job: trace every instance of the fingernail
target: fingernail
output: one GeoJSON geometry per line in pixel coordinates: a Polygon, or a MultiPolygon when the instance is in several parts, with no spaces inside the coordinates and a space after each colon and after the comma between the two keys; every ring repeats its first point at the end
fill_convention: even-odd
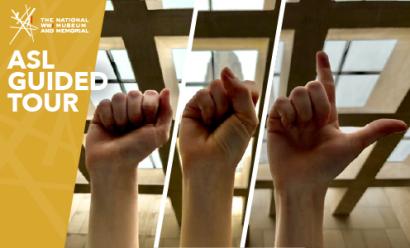
{"type": "Polygon", "coordinates": [[[134,98],[139,96],[142,94],[138,91],[134,90],[130,91],[128,93],[129,96],[134,98]]]}
{"type": "Polygon", "coordinates": [[[167,88],[163,89],[162,95],[163,94],[165,96],[169,96],[170,94],[170,90],[167,88]]]}
{"type": "Polygon", "coordinates": [[[144,93],[144,95],[154,96],[158,94],[158,92],[154,90],[146,90],[144,93]]]}
{"type": "Polygon", "coordinates": [[[225,67],[224,70],[226,72],[226,76],[228,76],[228,77],[233,79],[234,77],[235,79],[235,76],[232,71],[229,67],[225,67]]]}
{"type": "Polygon", "coordinates": [[[318,58],[320,66],[326,68],[330,68],[330,65],[328,57],[326,53],[322,51],[319,51],[318,54],[318,58]]]}

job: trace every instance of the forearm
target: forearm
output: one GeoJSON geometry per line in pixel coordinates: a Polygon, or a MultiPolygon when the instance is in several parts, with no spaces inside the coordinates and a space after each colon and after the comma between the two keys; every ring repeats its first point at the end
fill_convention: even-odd
{"type": "Polygon", "coordinates": [[[137,201],[138,197],[137,178],[137,170],[134,168],[123,173],[123,175],[110,175],[110,178],[98,177],[91,178],[91,206],[90,210],[88,248],[112,248],[116,247],[133,248],[138,247],[138,222],[137,201]]]}
{"type": "Polygon", "coordinates": [[[321,189],[309,190],[300,190],[297,192],[286,189],[275,189],[275,195],[276,213],[277,217],[276,222],[276,232],[275,247],[313,247],[318,248],[323,247],[323,222],[324,200],[326,192],[326,188],[319,188],[321,189]]]}
{"type": "Polygon", "coordinates": [[[227,247],[231,246],[231,226],[232,204],[234,181],[234,170],[230,168],[228,172],[222,172],[207,176],[207,174],[201,173],[197,175],[190,174],[184,176],[183,185],[183,208],[181,232],[181,247],[209,246],[227,247]]]}

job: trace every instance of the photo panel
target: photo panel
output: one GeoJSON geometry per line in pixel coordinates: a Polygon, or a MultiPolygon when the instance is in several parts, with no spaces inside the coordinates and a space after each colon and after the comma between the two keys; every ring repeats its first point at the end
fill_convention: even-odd
{"type": "MultiPolygon", "coordinates": [[[[317,78],[316,74],[315,55],[317,51],[323,50],[328,54],[335,84],[336,103],[341,131],[345,133],[355,132],[372,121],[383,118],[399,119],[409,124],[409,103],[410,75],[408,70],[410,46],[410,22],[399,18],[405,16],[401,9],[409,9],[409,2],[388,1],[383,3],[374,1],[330,1],[324,0],[319,2],[305,1],[287,3],[280,44],[274,74],[273,86],[271,90],[270,108],[279,96],[288,96],[293,89],[317,78]]],[[[331,182],[325,198],[323,224],[324,247],[393,247],[399,243],[405,246],[410,245],[410,231],[407,220],[410,216],[410,208],[405,206],[410,196],[408,188],[410,184],[409,163],[410,154],[409,131],[405,133],[391,135],[376,142],[365,149],[331,182]]],[[[277,224],[274,187],[268,159],[267,132],[265,128],[252,205],[246,247],[274,247],[277,224]]]]}
{"type": "MultiPolygon", "coordinates": [[[[255,112],[260,120],[261,117],[273,49],[279,9],[280,1],[267,0],[263,1],[226,1],[206,0],[197,2],[198,13],[192,45],[192,51],[187,52],[178,45],[172,45],[171,41],[177,39],[182,43],[187,41],[188,37],[183,38],[169,37],[157,37],[156,42],[158,47],[167,51],[160,54],[160,58],[164,74],[174,75],[174,81],[179,83],[179,103],[183,109],[190,100],[199,90],[207,88],[211,82],[221,78],[221,72],[225,67],[229,67],[239,80],[250,80],[255,82],[255,89],[260,97],[256,104],[255,112]],[[188,59],[185,69],[183,65],[186,59],[188,59]]],[[[180,246],[181,227],[183,215],[183,178],[179,140],[178,134],[174,156],[167,200],[162,226],[159,247],[180,246]]],[[[232,245],[238,247],[240,243],[247,200],[250,188],[250,183],[256,146],[259,134],[255,132],[249,142],[245,151],[235,169],[231,217],[232,245]]]]}
{"type": "MultiPolygon", "coordinates": [[[[170,41],[169,46],[177,46],[182,49],[186,49],[189,32],[193,10],[192,6],[182,6],[178,9],[167,7],[166,1],[141,1],[114,0],[106,2],[105,15],[96,62],[95,71],[105,73],[108,78],[108,85],[105,89],[91,92],[86,125],[84,131],[84,139],[75,186],[66,242],[66,248],[74,248],[85,247],[87,240],[90,205],[90,190],[89,177],[85,164],[85,139],[96,108],[103,99],[110,99],[117,93],[127,93],[134,91],[155,90],[159,92],[166,87],[170,90],[171,106],[175,116],[177,105],[177,100],[179,96],[178,85],[172,74],[167,73],[166,66],[159,61],[168,51],[164,50],[156,42],[157,37],[172,37],[176,39],[170,41]],[[182,36],[183,42],[178,41],[182,36]],[[151,6],[155,2],[155,9],[151,6]],[[158,15],[151,15],[154,11],[158,15]]],[[[138,164],[138,186],[138,201],[139,243],[140,247],[148,248],[153,247],[162,194],[167,166],[170,143],[170,139],[166,144],[159,148],[154,150],[151,154],[138,164]]]]}

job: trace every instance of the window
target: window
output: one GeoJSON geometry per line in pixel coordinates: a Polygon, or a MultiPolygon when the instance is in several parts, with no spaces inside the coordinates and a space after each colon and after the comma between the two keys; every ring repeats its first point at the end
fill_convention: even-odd
{"type": "Polygon", "coordinates": [[[380,75],[397,43],[397,40],[329,40],[325,42],[324,51],[328,53],[335,80],[336,88],[336,106],[346,108],[365,107],[366,103],[377,83],[380,75]]]}
{"type": "MultiPolygon", "coordinates": [[[[208,11],[213,11],[236,10],[272,10],[274,6],[275,0],[198,0],[198,4],[199,10],[208,11]]],[[[160,1],[160,4],[154,2],[158,1],[148,0],[147,3],[148,9],[187,9],[194,8],[195,2],[194,0],[164,0],[160,1]]]]}
{"type": "Polygon", "coordinates": [[[390,155],[387,161],[390,162],[404,162],[410,155],[410,128],[406,133],[403,138],[396,147],[390,155]]]}
{"type": "Polygon", "coordinates": [[[278,51],[275,64],[274,73],[273,83],[271,99],[274,99],[270,101],[270,105],[269,109],[273,104],[275,99],[279,96],[280,88],[280,74],[282,69],[282,65],[284,53],[284,49],[285,43],[282,41],[280,41],[278,49],[278,51]]]}
{"type": "Polygon", "coordinates": [[[111,0],[107,0],[106,3],[105,7],[105,11],[114,11],[114,7],[112,2],[111,0]]]}
{"type": "Polygon", "coordinates": [[[201,4],[200,9],[203,10],[263,10],[264,8],[265,0],[204,0],[201,4]]]}
{"type": "Polygon", "coordinates": [[[139,163],[138,168],[143,169],[157,169],[162,168],[162,164],[159,153],[158,149],[156,149],[147,157],[142,161],[139,163]]]}
{"type": "Polygon", "coordinates": [[[106,74],[108,78],[109,82],[106,88],[102,90],[96,91],[91,91],[91,100],[93,105],[97,106],[101,100],[110,99],[115,93],[122,92],[126,93],[132,90],[138,90],[138,85],[135,79],[134,73],[126,50],[124,49],[112,49],[110,50],[99,50],[97,56],[96,66],[95,70],[106,74]]]}
{"type": "MultiPolygon", "coordinates": [[[[182,89],[180,98],[187,102],[199,90],[207,86],[213,80],[220,78],[220,72],[226,65],[242,80],[255,80],[256,69],[258,57],[258,50],[207,50],[205,51],[192,51],[191,58],[192,62],[190,68],[186,76],[186,87],[183,91],[182,89]]],[[[173,49],[172,53],[178,82],[182,81],[184,61],[185,59],[185,49],[173,49]]]]}

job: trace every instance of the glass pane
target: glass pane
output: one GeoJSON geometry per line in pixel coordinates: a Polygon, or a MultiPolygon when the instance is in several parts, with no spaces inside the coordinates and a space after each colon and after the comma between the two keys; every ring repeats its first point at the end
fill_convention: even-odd
{"type": "Polygon", "coordinates": [[[127,93],[128,92],[134,90],[139,90],[138,84],[136,83],[123,83],[123,85],[127,93]]]}
{"type": "Polygon", "coordinates": [[[241,67],[243,75],[243,80],[255,80],[256,74],[256,69],[258,57],[258,53],[256,50],[252,50],[244,51],[246,50],[243,50],[239,51],[234,51],[235,55],[238,57],[241,67]]]}
{"type": "Polygon", "coordinates": [[[99,102],[105,99],[111,99],[111,97],[115,94],[119,92],[122,92],[120,87],[119,83],[109,83],[106,88],[105,88],[101,90],[92,90],[91,93],[91,100],[94,106],[96,106],[100,103],[99,102]]]}
{"type": "Polygon", "coordinates": [[[210,9],[209,0],[197,0],[198,8],[199,10],[203,10],[205,11],[210,9]]]}
{"type": "Polygon", "coordinates": [[[373,90],[377,82],[379,75],[340,75],[336,89],[336,103],[337,107],[362,107],[366,105],[367,101],[373,90]]]}
{"type": "Polygon", "coordinates": [[[399,142],[399,143],[393,151],[389,157],[387,161],[390,162],[401,162],[405,161],[410,154],[410,140],[403,140],[399,142]]]}
{"type": "Polygon", "coordinates": [[[162,168],[162,163],[159,154],[158,149],[156,149],[147,157],[139,163],[138,168],[143,169],[147,169],[162,168]]]}
{"type": "Polygon", "coordinates": [[[105,7],[105,11],[114,11],[114,7],[111,0],[107,0],[106,3],[105,7]]]}
{"type": "Polygon", "coordinates": [[[270,107],[272,106],[274,102],[277,98],[279,96],[280,90],[280,77],[278,76],[274,76],[273,81],[272,91],[271,96],[270,107]]]}
{"type": "Polygon", "coordinates": [[[104,73],[108,78],[110,80],[117,80],[116,76],[112,67],[109,59],[107,54],[105,50],[99,50],[97,55],[97,59],[96,64],[95,71],[104,73]]]}
{"type": "Polygon", "coordinates": [[[197,91],[203,88],[203,86],[187,86],[183,88],[180,85],[180,96],[179,101],[181,102],[182,106],[185,106],[189,101],[195,94],[197,91]]]}
{"type": "Polygon", "coordinates": [[[410,138],[410,129],[408,129],[404,136],[406,138],[410,138]]]}
{"type": "MultiPolygon", "coordinates": [[[[236,50],[234,51],[193,51],[191,54],[191,65],[186,78],[187,83],[204,83],[209,82],[220,77],[220,73],[223,68],[227,66],[231,68],[234,73],[242,80],[255,80],[256,68],[258,57],[258,52],[255,50],[236,50]]],[[[183,76],[183,68],[185,57],[185,49],[173,49],[172,53],[177,79],[181,80],[183,76]]]]}
{"type": "Polygon", "coordinates": [[[178,9],[193,8],[194,6],[194,1],[196,0],[164,0],[162,1],[163,5],[163,8],[166,9],[178,9]]]}
{"type": "Polygon", "coordinates": [[[361,71],[370,71],[381,72],[389,58],[397,42],[396,40],[355,40],[357,41],[352,41],[347,55],[345,63],[343,67],[343,71],[352,71],[356,72],[361,71]]]}
{"type": "Polygon", "coordinates": [[[282,41],[281,40],[279,44],[277,57],[276,59],[274,72],[275,74],[279,74],[281,71],[282,64],[283,60],[284,46],[284,42],[282,41]]]}
{"type": "MultiPolygon", "coordinates": [[[[206,82],[207,70],[208,64],[211,58],[211,52],[209,51],[195,51],[191,53],[190,69],[187,72],[186,78],[186,82],[199,82],[201,83],[206,82]]],[[[182,66],[183,68],[183,63],[182,66]]]]}
{"type": "Polygon", "coordinates": [[[159,153],[158,149],[156,149],[151,155],[152,160],[154,165],[154,168],[161,168],[163,167],[161,159],[159,153]]]}
{"type": "Polygon", "coordinates": [[[135,76],[129,59],[127,51],[124,49],[116,49],[114,50],[110,50],[112,56],[117,67],[122,80],[130,80],[135,81],[135,76]]]}
{"type": "Polygon", "coordinates": [[[139,163],[138,166],[139,169],[153,169],[154,167],[153,162],[152,164],[151,156],[148,156],[139,163]]]}
{"type": "Polygon", "coordinates": [[[220,78],[220,73],[224,67],[228,66],[237,76],[240,80],[254,80],[255,78],[256,69],[258,54],[258,52],[254,50],[239,50],[235,51],[213,51],[214,61],[214,69],[211,69],[211,63],[208,64],[208,70],[207,81],[211,81],[220,78]]]}
{"type": "Polygon", "coordinates": [[[184,65],[186,54],[186,49],[172,49],[172,53],[174,66],[175,67],[176,75],[177,79],[181,81],[183,76],[184,65]]]}
{"type": "Polygon", "coordinates": [[[338,71],[341,64],[341,61],[346,47],[347,41],[337,40],[328,40],[330,41],[326,41],[324,47],[324,51],[328,54],[331,66],[333,72],[337,72],[338,71]]]}

